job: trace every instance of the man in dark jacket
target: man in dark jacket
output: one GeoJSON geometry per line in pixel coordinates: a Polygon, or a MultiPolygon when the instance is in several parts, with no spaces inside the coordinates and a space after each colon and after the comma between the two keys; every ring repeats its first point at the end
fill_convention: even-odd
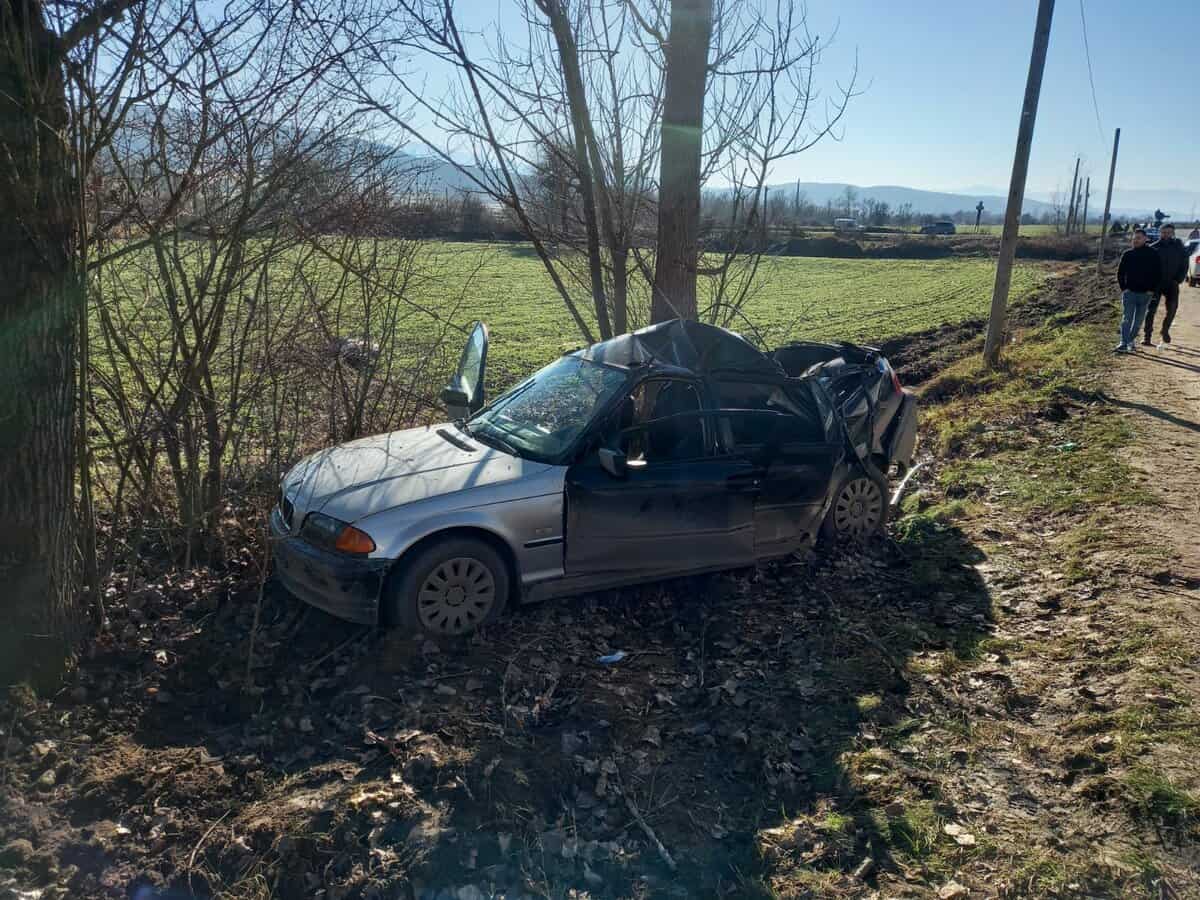
{"type": "Polygon", "coordinates": [[[1117,279],[1122,291],[1123,316],[1121,326],[1121,341],[1115,349],[1120,353],[1134,352],[1136,339],[1152,296],[1161,283],[1161,265],[1158,254],[1148,246],[1145,230],[1139,227],[1133,232],[1133,246],[1122,255],[1118,268],[1117,279]]]}
{"type": "Polygon", "coordinates": [[[1168,223],[1161,227],[1159,240],[1149,246],[1158,254],[1161,267],[1161,281],[1149,304],[1145,320],[1144,345],[1151,345],[1154,322],[1160,298],[1165,299],[1166,306],[1162,327],[1162,341],[1167,344],[1171,343],[1170,328],[1178,307],[1180,285],[1185,279],[1187,272],[1187,253],[1185,245],[1175,235],[1174,226],[1168,223]]]}

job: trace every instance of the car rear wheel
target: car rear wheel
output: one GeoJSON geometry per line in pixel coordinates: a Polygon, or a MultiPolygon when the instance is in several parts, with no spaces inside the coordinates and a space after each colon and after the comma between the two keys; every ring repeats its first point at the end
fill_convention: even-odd
{"type": "Polygon", "coordinates": [[[505,607],[509,588],[508,569],[500,555],[485,541],[473,538],[448,538],[433,543],[418,551],[411,560],[402,560],[401,568],[389,582],[387,602],[388,620],[408,630],[436,637],[450,637],[468,634],[499,617],[505,607]]]}
{"type": "Polygon", "coordinates": [[[875,467],[851,469],[835,491],[832,503],[821,528],[822,539],[832,542],[851,540],[863,540],[883,531],[886,525],[888,508],[886,479],[875,467]]]}

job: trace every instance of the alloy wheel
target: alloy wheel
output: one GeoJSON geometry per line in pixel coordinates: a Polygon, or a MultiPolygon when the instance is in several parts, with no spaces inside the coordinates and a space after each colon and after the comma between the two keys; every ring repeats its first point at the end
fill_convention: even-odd
{"type": "Polygon", "coordinates": [[[461,635],[478,627],[486,620],[496,601],[495,579],[489,567],[475,558],[458,557],[438,563],[426,576],[418,592],[417,601],[417,615],[422,626],[430,632],[447,635],[461,635]]]}

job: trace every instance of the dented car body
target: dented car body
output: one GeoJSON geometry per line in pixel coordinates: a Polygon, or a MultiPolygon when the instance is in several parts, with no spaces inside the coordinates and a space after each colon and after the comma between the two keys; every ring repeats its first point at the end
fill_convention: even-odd
{"type": "Polygon", "coordinates": [[[860,535],[882,527],[886,514],[886,471],[911,465],[916,431],[916,402],[876,350],[849,344],[794,343],[768,356],[731,331],[678,319],[563,356],[488,405],[484,401],[488,334],[477,324],[444,398],[456,421],[365,438],[319,452],[302,461],[285,476],[271,522],[278,576],[294,595],[337,616],[361,623],[392,622],[432,634],[463,634],[496,617],[505,605],[747,565],[796,551],[821,535],[860,535]]]}

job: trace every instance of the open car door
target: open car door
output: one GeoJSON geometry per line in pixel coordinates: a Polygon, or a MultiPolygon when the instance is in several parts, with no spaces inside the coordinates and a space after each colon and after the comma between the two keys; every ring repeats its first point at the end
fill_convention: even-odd
{"type": "Polygon", "coordinates": [[[451,419],[455,420],[469,417],[480,410],[485,405],[485,377],[489,337],[486,325],[481,322],[476,322],[463,349],[457,369],[442,393],[442,398],[451,419]]]}

